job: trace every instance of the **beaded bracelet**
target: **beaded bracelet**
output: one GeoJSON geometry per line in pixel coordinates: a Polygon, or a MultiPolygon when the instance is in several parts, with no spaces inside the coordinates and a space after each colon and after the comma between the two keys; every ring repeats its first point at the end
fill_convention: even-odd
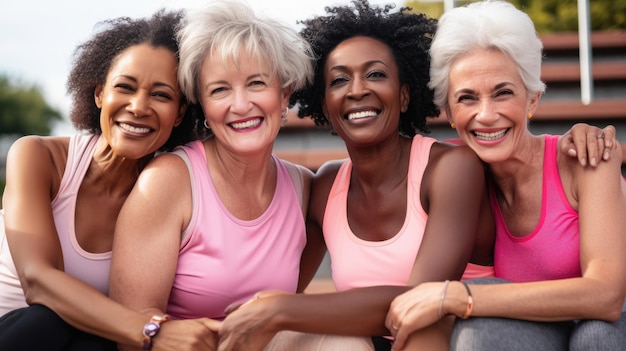
{"type": "Polygon", "coordinates": [[[466,282],[461,282],[464,286],[468,294],[468,302],[466,310],[463,316],[462,315],[462,319],[468,319],[470,316],[473,309],[473,299],[472,294],[469,287],[466,282]]]}
{"type": "Polygon", "coordinates": [[[444,285],[441,296],[440,301],[438,312],[439,319],[441,319],[443,316],[443,306],[446,294],[447,289],[450,282],[449,280],[446,280],[444,284],[444,285]]]}

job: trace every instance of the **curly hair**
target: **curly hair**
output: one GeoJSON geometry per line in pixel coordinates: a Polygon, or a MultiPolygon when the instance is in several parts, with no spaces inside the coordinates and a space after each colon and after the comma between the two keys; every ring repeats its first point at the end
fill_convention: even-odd
{"type": "MultiPolygon", "coordinates": [[[[70,112],[70,120],[75,128],[95,134],[101,134],[100,117],[100,109],[95,105],[94,94],[96,87],[105,84],[107,75],[111,67],[122,52],[133,45],[147,44],[155,48],[163,47],[172,52],[178,63],[178,44],[176,40],[176,31],[183,17],[182,11],[167,12],[163,8],[148,18],[134,19],[123,17],[108,20],[98,23],[99,28],[92,38],[75,48],[73,65],[67,80],[67,91],[71,95],[72,105],[70,112]]],[[[171,136],[161,150],[167,150],[194,138],[192,131],[194,120],[186,115],[181,124],[173,130],[171,136]]],[[[192,114],[194,108],[188,108],[188,114],[192,114]]],[[[183,95],[182,103],[186,101],[183,95]]]]}
{"type": "Polygon", "coordinates": [[[388,4],[383,7],[371,6],[367,0],[352,0],[353,6],[325,7],[327,16],[317,16],[297,23],[305,25],[300,33],[310,44],[317,59],[314,69],[314,79],[313,83],[294,93],[289,101],[291,105],[299,104],[298,117],[311,116],[317,125],[329,124],[322,111],[322,100],[325,92],[324,67],[329,54],[339,43],[356,36],[367,36],[378,40],[389,46],[398,65],[401,84],[407,84],[410,88],[410,102],[406,111],[400,115],[399,132],[411,138],[419,131],[427,133],[426,118],[439,116],[439,110],[433,102],[433,91],[427,87],[429,80],[429,49],[436,27],[437,21],[422,14],[412,13],[408,7],[401,8],[399,12],[390,12],[396,5],[388,4]]]}

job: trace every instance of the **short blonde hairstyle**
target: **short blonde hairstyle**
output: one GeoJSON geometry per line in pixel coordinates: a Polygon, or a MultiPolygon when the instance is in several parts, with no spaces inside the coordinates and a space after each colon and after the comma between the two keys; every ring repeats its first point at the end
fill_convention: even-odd
{"type": "Polygon", "coordinates": [[[181,89],[192,103],[199,102],[198,85],[202,63],[208,55],[216,55],[226,62],[233,62],[236,66],[243,50],[252,57],[256,57],[269,67],[271,74],[278,76],[283,87],[294,91],[300,89],[312,80],[314,59],[309,44],[298,35],[296,30],[276,20],[257,16],[249,6],[243,2],[231,0],[213,2],[201,9],[189,10],[178,33],[180,52],[180,60],[178,75],[181,89]]]}

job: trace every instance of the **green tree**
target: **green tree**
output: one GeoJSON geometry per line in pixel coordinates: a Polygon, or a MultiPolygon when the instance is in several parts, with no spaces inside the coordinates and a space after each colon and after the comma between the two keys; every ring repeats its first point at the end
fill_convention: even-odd
{"type": "MultiPolygon", "coordinates": [[[[533,20],[538,32],[542,33],[557,32],[574,32],[578,30],[578,9],[576,0],[508,0],[518,8],[524,10],[533,20]]],[[[589,0],[591,27],[591,31],[616,30],[626,30],[626,0],[589,0]]],[[[443,2],[423,2],[418,0],[406,1],[406,6],[412,7],[414,11],[425,13],[432,17],[439,18],[443,11],[443,2]]],[[[476,1],[466,0],[456,0],[456,6],[460,6],[476,1]]]]}
{"type": "Polygon", "coordinates": [[[54,122],[62,119],[62,114],[47,103],[44,98],[39,87],[35,85],[29,85],[15,81],[4,75],[0,75],[0,135],[14,135],[18,136],[31,134],[46,135],[50,135],[54,122]]]}

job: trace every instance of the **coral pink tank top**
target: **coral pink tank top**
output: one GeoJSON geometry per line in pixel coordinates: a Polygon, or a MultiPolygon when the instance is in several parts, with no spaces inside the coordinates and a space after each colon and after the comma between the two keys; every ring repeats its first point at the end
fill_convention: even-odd
{"type": "Polygon", "coordinates": [[[412,142],[407,187],[407,207],[405,221],[399,232],[388,240],[377,242],[361,240],[351,230],[347,220],[347,197],[351,174],[352,164],[349,159],[344,162],[338,172],[330,192],[324,216],[323,233],[330,257],[333,280],[338,291],[354,288],[381,285],[407,285],[422,239],[428,216],[423,209],[420,199],[420,189],[422,178],[429,158],[431,146],[436,139],[416,135],[412,142]]]}

